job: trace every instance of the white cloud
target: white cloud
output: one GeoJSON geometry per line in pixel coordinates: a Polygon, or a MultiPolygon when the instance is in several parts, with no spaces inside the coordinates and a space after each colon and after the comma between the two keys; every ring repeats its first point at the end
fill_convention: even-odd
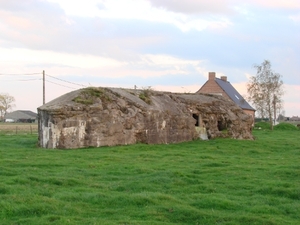
{"type": "Polygon", "coordinates": [[[252,6],[256,6],[266,8],[275,8],[291,10],[300,9],[300,4],[299,0],[284,0],[286,1],[280,0],[246,0],[242,1],[238,0],[216,0],[212,1],[202,0],[187,0],[183,1],[167,0],[149,0],[153,6],[166,9],[170,11],[179,12],[187,14],[196,14],[194,13],[201,14],[205,13],[216,14],[225,14],[229,15],[232,14],[235,8],[241,6],[245,6],[247,7],[252,6]]]}
{"type": "MultiPolygon", "coordinates": [[[[20,49],[16,48],[12,49],[0,48],[0,61],[4,64],[13,64],[14,66],[6,73],[19,73],[20,69],[16,70],[13,68],[22,68],[31,67],[38,68],[41,70],[46,69],[42,67],[48,67],[48,72],[58,76],[71,74],[76,75],[88,74],[89,76],[108,77],[120,77],[133,76],[146,78],[155,77],[160,77],[173,74],[190,74],[192,69],[202,74],[206,73],[204,66],[205,61],[197,60],[188,60],[168,55],[155,54],[136,55],[134,61],[130,61],[116,60],[108,57],[104,57],[84,54],[73,54],[54,52],[55,51],[38,50],[20,49]]],[[[5,73],[4,69],[1,65],[2,73],[5,73]]]]}
{"type": "MultiPolygon", "coordinates": [[[[46,73],[86,84],[90,82],[101,86],[118,86],[131,85],[138,81],[140,85],[159,85],[167,88],[182,89],[181,82],[192,88],[194,83],[206,81],[208,69],[226,75],[234,82],[245,81],[251,72],[251,64],[259,62],[265,58],[273,62],[275,71],[283,74],[286,83],[299,84],[298,72],[299,68],[299,47],[298,40],[299,32],[297,28],[299,21],[299,0],[271,1],[247,0],[243,1],[235,0],[214,1],[194,0],[181,1],[169,0],[90,0],[86,1],[56,0],[36,0],[24,1],[14,0],[8,1],[0,0],[0,65],[1,73],[23,73],[40,72],[45,69],[46,73]]],[[[1,90],[20,96],[24,95],[24,83],[17,85],[6,85],[0,78],[1,90]]],[[[70,89],[48,84],[49,88],[48,99],[70,89]]],[[[34,97],[35,86],[28,85],[29,95],[34,97]]],[[[191,88],[184,87],[187,93],[191,88]]],[[[289,112],[292,108],[285,111],[289,112]]]]}
{"type": "Polygon", "coordinates": [[[63,67],[73,67],[86,69],[87,68],[93,68],[98,67],[96,68],[111,67],[120,67],[126,63],[108,58],[96,56],[80,54],[59,53],[51,51],[43,51],[24,49],[8,49],[0,48],[0,59],[2,62],[7,61],[11,61],[29,64],[42,64],[49,63],[59,65],[63,67]]]}
{"type": "Polygon", "coordinates": [[[300,96],[300,85],[292,85],[284,84],[284,90],[285,92],[283,96],[283,102],[284,106],[283,110],[287,113],[284,114],[287,116],[295,116],[300,115],[300,100],[299,102],[300,96]]]}
{"type": "Polygon", "coordinates": [[[178,67],[188,65],[197,66],[202,61],[194,60],[187,60],[178,58],[173,56],[167,55],[156,55],[149,54],[141,56],[143,64],[144,63],[150,65],[157,66],[161,66],[166,67],[173,66],[178,67]]]}
{"type": "Polygon", "coordinates": [[[153,7],[146,1],[138,1],[130,0],[122,3],[112,0],[104,2],[105,7],[98,16],[105,18],[131,19],[142,20],[154,22],[158,22],[172,24],[181,30],[181,31],[186,32],[194,29],[200,31],[205,30],[208,26],[213,27],[218,26],[218,28],[223,27],[227,27],[230,23],[226,20],[222,18],[212,18],[206,19],[183,14],[179,12],[172,12],[168,11],[163,8],[159,8],[153,7]]]}
{"type": "Polygon", "coordinates": [[[200,89],[201,85],[196,85],[197,84],[193,85],[186,85],[182,86],[166,85],[156,85],[152,87],[151,88],[157,91],[162,91],[178,93],[194,93],[200,89]]]}
{"type": "MultiPolygon", "coordinates": [[[[149,1],[143,0],[138,1],[134,0],[121,1],[117,0],[97,1],[96,0],[90,1],[75,1],[77,2],[66,0],[48,0],[59,4],[64,10],[67,16],[94,17],[109,19],[141,20],[153,22],[164,23],[173,25],[182,31],[185,32],[192,30],[202,31],[208,28],[215,29],[226,28],[231,24],[228,19],[221,17],[214,17],[202,18],[180,12],[175,12],[169,11],[164,8],[153,7],[149,1]]],[[[183,2],[182,6],[189,5],[183,2]]],[[[221,4],[217,4],[219,9],[221,4]]]]}
{"type": "Polygon", "coordinates": [[[232,12],[231,7],[230,9],[231,2],[235,2],[232,0],[216,0],[209,2],[206,0],[187,0],[183,1],[165,0],[149,0],[153,5],[154,6],[164,8],[171,11],[190,14],[199,13],[207,13],[226,14],[232,12]]]}
{"type": "Polygon", "coordinates": [[[158,54],[156,55],[148,54],[140,55],[140,60],[135,61],[133,64],[129,64],[126,68],[129,71],[124,70],[119,73],[126,73],[123,75],[131,75],[145,78],[156,77],[160,77],[174,75],[191,75],[192,71],[196,71],[200,74],[202,74],[205,76],[206,71],[205,66],[205,62],[201,60],[188,60],[176,57],[169,55],[162,55],[158,54]]]}
{"type": "Polygon", "coordinates": [[[91,0],[85,1],[79,0],[73,1],[75,0],[46,0],[49,2],[55,3],[59,4],[66,14],[67,15],[72,16],[89,17],[93,17],[100,13],[97,5],[99,4],[99,0],[91,0]]]}
{"type": "Polygon", "coordinates": [[[201,14],[205,13],[229,15],[234,12],[234,8],[240,5],[256,6],[268,8],[300,9],[300,4],[299,0],[284,0],[286,1],[278,0],[248,0],[244,1],[234,0],[216,0],[209,2],[206,0],[188,0],[184,1],[168,0],[121,0],[123,1],[115,0],[87,0],[89,1],[79,0],[75,1],[71,0],[47,0],[48,2],[57,3],[62,7],[67,15],[86,17],[94,17],[98,16],[108,18],[138,19],[153,20],[157,19],[157,17],[152,17],[153,13],[150,11],[155,11],[155,14],[161,16],[160,12],[165,12],[167,11],[182,14],[201,14]]]}
{"type": "Polygon", "coordinates": [[[248,4],[252,4],[257,5],[261,7],[270,8],[274,8],[287,9],[291,10],[300,9],[300,1],[298,0],[262,0],[264,1],[258,0],[247,0],[248,4]]]}
{"type": "Polygon", "coordinates": [[[290,19],[296,23],[300,23],[300,13],[297,14],[289,16],[289,20],[290,19]]]}

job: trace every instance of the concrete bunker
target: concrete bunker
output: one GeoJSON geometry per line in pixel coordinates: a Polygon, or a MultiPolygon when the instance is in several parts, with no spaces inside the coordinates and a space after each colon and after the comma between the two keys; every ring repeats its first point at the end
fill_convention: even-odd
{"type": "Polygon", "coordinates": [[[223,137],[229,137],[237,139],[254,139],[251,132],[252,126],[252,119],[231,101],[227,100],[220,96],[216,96],[203,94],[185,94],[165,92],[161,92],[150,90],[127,89],[115,88],[91,87],[74,91],[66,94],[38,108],[39,122],[39,146],[52,149],[54,148],[67,149],[87,147],[92,146],[97,147],[104,146],[123,145],[139,143],[155,144],[168,143],[175,143],[194,140],[200,137],[199,128],[205,128],[208,138],[223,137]],[[226,128],[226,132],[222,131],[226,128]]]}

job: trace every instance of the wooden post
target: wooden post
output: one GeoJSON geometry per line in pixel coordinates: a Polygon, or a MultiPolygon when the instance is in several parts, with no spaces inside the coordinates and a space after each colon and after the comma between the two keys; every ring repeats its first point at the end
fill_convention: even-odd
{"type": "Polygon", "coordinates": [[[30,132],[32,136],[32,126],[30,124],[30,132]]]}
{"type": "Polygon", "coordinates": [[[18,132],[18,126],[16,126],[16,135],[18,132]]]}

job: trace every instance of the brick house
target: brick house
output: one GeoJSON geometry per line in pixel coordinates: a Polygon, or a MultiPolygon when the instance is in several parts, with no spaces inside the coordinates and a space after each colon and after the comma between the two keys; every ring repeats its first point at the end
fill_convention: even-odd
{"type": "Polygon", "coordinates": [[[216,76],[215,72],[209,72],[208,80],[196,93],[212,94],[219,95],[220,95],[228,99],[229,99],[235,103],[241,108],[242,108],[245,113],[251,115],[254,119],[255,117],[255,109],[252,107],[250,105],[239,93],[231,84],[228,80],[227,82],[227,77],[225,76],[221,76],[221,78],[216,78],[216,76]]]}

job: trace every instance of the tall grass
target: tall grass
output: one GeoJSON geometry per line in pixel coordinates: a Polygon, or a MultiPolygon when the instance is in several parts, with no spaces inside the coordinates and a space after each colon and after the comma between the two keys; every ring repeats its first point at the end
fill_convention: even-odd
{"type": "Polygon", "coordinates": [[[36,147],[37,138],[35,135],[19,136],[0,135],[0,224],[142,224],[290,224],[300,224],[300,152],[299,131],[279,130],[270,131],[257,129],[254,133],[256,137],[255,141],[224,139],[218,139],[207,141],[196,141],[178,144],[162,145],[146,145],[142,144],[127,146],[92,148],[73,150],[47,150],[36,147]]]}
{"type": "Polygon", "coordinates": [[[33,134],[37,134],[38,132],[38,124],[36,123],[8,123],[0,122],[0,135],[8,135],[33,134]]]}

